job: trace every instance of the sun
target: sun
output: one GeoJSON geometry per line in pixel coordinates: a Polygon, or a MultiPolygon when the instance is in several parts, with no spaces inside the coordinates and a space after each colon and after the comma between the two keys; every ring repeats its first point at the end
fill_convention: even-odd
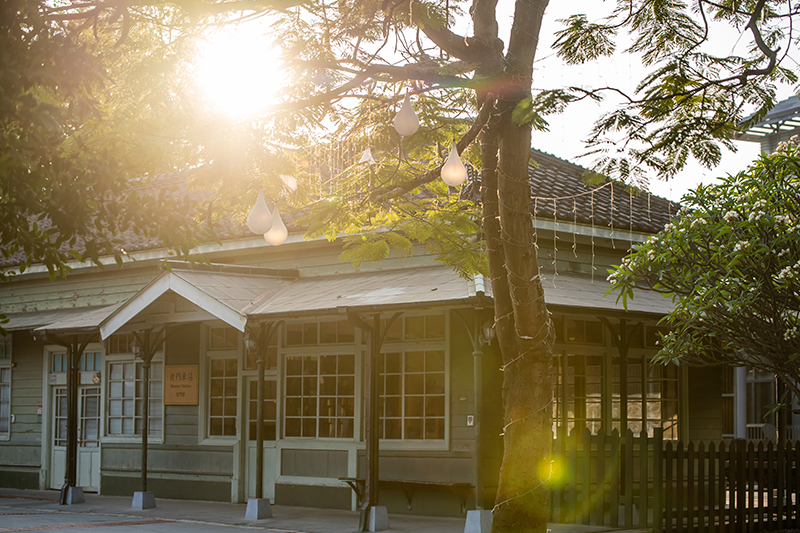
{"type": "Polygon", "coordinates": [[[194,79],[204,100],[213,108],[236,119],[241,119],[256,116],[277,101],[283,79],[281,63],[268,35],[265,24],[251,23],[217,30],[207,35],[205,41],[201,44],[199,54],[194,66],[194,79]]]}

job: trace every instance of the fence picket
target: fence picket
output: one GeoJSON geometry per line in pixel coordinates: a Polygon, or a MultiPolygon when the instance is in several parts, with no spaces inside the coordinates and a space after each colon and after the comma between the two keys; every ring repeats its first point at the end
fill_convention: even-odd
{"type": "Polygon", "coordinates": [[[649,448],[647,431],[640,431],[639,446],[639,496],[638,500],[639,504],[638,523],[638,527],[643,529],[647,527],[648,509],[648,450],[649,448]]]}
{"type": "Polygon", "coordinates": [[[659,427],[651,438],[644,432],[634,437],[633,431],[591,434],[590,430],[574,428],[571,433],[561,432],[554,442],[554,462],[565,467],[564,483],[553,485],[550,514],[554,522],[625,528],[653,529],[654,533],[684,532],[713,533],[725,531],[753,533],[800,526],[800,503],[796,494],[800,487],[797,474],[800,463],[800,443],[792,441],[755,443],[739,440],[731,442],[693,442],[665,441],[659,427]]]}
{"type": "Polygon", "coordinates": [[[653,511],[653,523],[654,533],[659,533],[662,528],[662,519],[663,501],[662,468],[663,432],[662,428],[655,428],[654,432],[653,453],[653,497],[652,501],[653,511]]]}
{"type": "Polygon", "coordinates": [[[673,519],[675,506],[674,475],[674,465],[673,442],[667,442],[665,453],[665,474],[664,478],[665,490],[665,523],[664,532],[671,533],[674,529],[673,519]]]}
{"type": "Polygon", "coordinates": [[[623,472],[624,516],[624,526],[630,528],[633,524],[633,435],[632,430],[628,429],[625,434],[624,440],[623,457],[623,461],[624,468],[623,472]]]}
{"type": "Polygon", "coordinates": [[[719,505],[719,527],[718,531],[722,532],[727,531],[727,497],[726,485],[727,471],[726,458],[727,460],[727,449],[725,443],[721,441],[717,462],[719,475],[718,478],[717,492],[719,505]]]}
{"type": "Polygon", "coordinates": [[[566,458],[568,455],[567,449],[568,445],[568,434],[565,427],[562,426],[559,430],[560,432],[559,446],[560,454],[560,464],[561,474],[558,493],[558,516],[560,521],[567,521],[567,516],[566,512],[568,508],[566,501],[567,496],[566,479],[566,470],[568,467],[566,463],[566,458]]]}
{"type": "Polygon", "coordinates": [[[746,504],[747,497],[746,468],[747,455],[746,452],[746,440],[736,440],[736,447],[735,465],[736,477],[736,522],[739,524],[746,524],[746,513],[747,509],[746,504]]]}
{"type": "Polygon", "coordinates": [[[784,525],[784,517],[786,492],[785,488],[785,449],[786,441],[777,443],[777,462],[776,466],[777,472],[777,525],[778,529],[783,529],[784,525]]]}
{"type": "Polygon", "coordinates": [[[569,441],[570,453],[568,457],[569,470],[568,491],[568,500],[566,504],[568,520],[571,523],[576,523],[578,508],[578,443],[579,435],[577,427],[574,427],[570,435],[569,441]]]}
{"type": "MultiPolygon", "coordinates": [[[[793,466],[791,472],[792,473],[791,477],[794,481],[794,489],[793,493],[794,497],[794,521],[793,525],[795,528],[800,527],[800,501],[798,501],[798,491],[800,488],[800,479],[797,477],[800,472],[800,441],[794,440],[794,459],[793,466]]],[[[799,437],[796,435],[792,436],[795,440],[799,437]]]]}
{"type": "Polygon", "coordinates": [[[756,509],[755,504],[756,491],[755,484],[755,452],[753,442],[747,442],[747,454],[746,458],[747,474],[746,480],[748,496],[748,524],[755,524],[756,509]]]}
{"type": "Polygon", "coordinates": [[[698,508],[697,521],[699,533],[705,533],[707,529],[706,523],[708,515],[706,507],[706,485],[707,481],[706,472],[706,454],[705,443],[701,441],[698,445],[697,452],[697,496],[698,508]]]}
{"type": "Polygon", "coordinates": [[[689,442],[687,446],[686,460],[687,462],[686,477],[687,481],[686,488],[686,514],[687,530],[692,530],[695,526],[695,504],[696,500],[695,495],[695,451],[693,442],[689,442]]]}
{"type": "Polygon", "coordinates": [[[606,442],[607,438],[604,431],[600,431],[595,438],[596,442],[596,481],[594,499],[595,497],[595,525],[605,525],[604,511],[605,497],[608,491],[606,487],[606,442]]]}
{"type": "Polygon", "coordinates": [[[769,509],[766,507],[764,498],[766,494],[764,488],[768,486],[767,473],[766,475],[767,456],[763,441],[760,441],[757,446],[757,459],[759,466],[757,475],[758,491],[758,530],[761,531],[765,530],[765,525],[769,518],[768,514],[764,511],[769,509]]]}
{"type": "Polygon", "coordinates": [[[684,511],[686,507],[685,488],[685,452],[683,442],[677,443],[676,464],[676,519],[678,531],[683,531],[684,527],[684,511]]]}
{"type": "Polygon", "coordinates": [[[582,494],[581,505],[582,523],[586,525],[590,524],[591,507],[592,497],[591,483],[592,479],[591,472],[591,460],[592,458],[591,433],[588,427],[583,431],[582,440],[582,446],[583,450],[582,459],[582,494]]]}
{"type": "Polygon", "coordinates": [[[719,479],[717,476],[716,462],[717,456],[715,442],[710,442],[708,449],[708,526],[707,531],[710,533],[715,533],[718,531],[716,521],[717,523],[718,510],[717,487],[719,483],[719,479]]]}
{"type": "Polygon", "coordinates": [[[611,459],[610,469],[610,521],[612,527],[619,527],[619,506],[620,484],[620,468],[621,462],[620,451],[620,435],[618,429],[613,429],[611,436],[611,451],[610,455],[611,459]]]}
{"type": "MultiPolygon", "coordinates": [[[[772,483],[766,484],[767,490],[767,531],[771,531],[775,529],[775,522],[772,518],[772,510],[775,509],[775,496],[772,490],[772,483]]],[[[768,474],[772,472],[775,465],[775,449],[772,441],[767,441],[767,460],[766,471],[770,481],[771,482],[776,480],[774,478],[768,474]]]]}

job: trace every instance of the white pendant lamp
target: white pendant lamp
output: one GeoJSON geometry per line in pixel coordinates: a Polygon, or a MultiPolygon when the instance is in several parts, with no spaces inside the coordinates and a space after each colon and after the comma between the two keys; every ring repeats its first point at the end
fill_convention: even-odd
{"type": "Polygon", "coordinates": [[[376,164],[376,162],[371,153],[371,151],[369,147],[367,147],[358,163],[360,164],[365,163],[372,164],[376,164]]]}
{"type": "Polygon", "coordinates": [[[410,96],[407,92],[400,110],[394,120],[394,127],[401,136],[407,137],[413,135],[419,129],[420,123],[419,119],[414,111],[410,101],[410,96]]]}
{"type": "Polygon", "coordinates": [[[283,181],[285,188],[294,193],[297,189],[297,180],[292,175],[280,175],[280,179],[283,181]]]}
{"type": "Polygon", "coordinates": [[[276,205],[274,213],[274,218],[272,226],[268,231],[264,233],[264,238],[270,245],[277,246],[285,242],[288,236],[288,231],[280,216],[278,207],[276,205]]]}
{"type": "Polygon", "coordinates": [[[441,177],[446,184],[452,187],[457,187],[463,183],[467,175],[467,171],[459,156],[455,140],[446,161],[441,170],[441,177]]]}
{"type": "Polygon", "coordinates": [[[259,190],[258,198],[247,219],[247,225],[251,232],[258,234],[263,234],[270,230],[273,225],[273,218],[269,211],[264,198],[263,191],[259,190]]]}

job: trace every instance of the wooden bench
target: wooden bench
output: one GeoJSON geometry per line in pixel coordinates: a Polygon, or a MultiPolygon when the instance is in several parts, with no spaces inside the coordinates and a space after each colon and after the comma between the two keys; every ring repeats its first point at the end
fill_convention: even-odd
{"type": "MultiPolygon", "coordinates": [[[[380,479],[380,484],[385,485],[392,484],[400,487],[407,501],[407,509],[411,510],[414,491],[420,488],[445,488],[453,492],[458,496],[461,504],[461,511],[466,513],[466,501],[469,494],[473,491],[474,487],[471,483],[458,483],[431,481],[420,481],[389,479],[380,479]]],[[[357,506],[360,507],[363,502],[365,491],[365,479],[356,477],[340,477],[339,480],[348,484],[355,493],[357,498],[357,506]]]]}

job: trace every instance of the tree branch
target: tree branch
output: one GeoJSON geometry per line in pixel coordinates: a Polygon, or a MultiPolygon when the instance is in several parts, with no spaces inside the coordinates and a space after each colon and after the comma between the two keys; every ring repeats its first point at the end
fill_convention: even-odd
{"type": "MultiPolygon", "coordinates": [[[[369,195],[372,201],[378,202],[382,202],[391,197],[395,197],[406,193],[420,186],[430,182],[438,178],[441,173],[442,163],[422,175],[414,178],[398,186],[389,186],[379,187],[373,190],[369,195]]],[[[474,140],[489,120],[494,103],[494,98],[487,98],[480,110],[476,118],[465,135],[457,142],[457,148],[461,154],[474,140]]]]}

